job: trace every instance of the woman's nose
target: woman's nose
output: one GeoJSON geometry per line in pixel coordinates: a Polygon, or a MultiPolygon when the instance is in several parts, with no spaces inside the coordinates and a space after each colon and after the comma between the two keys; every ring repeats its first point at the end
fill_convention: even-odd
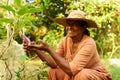
{"type": "Polygon", "coordinates": [[[68,29],[72,29],[72,26],[67,26],[69,27],[65,27],[68,29]]]}

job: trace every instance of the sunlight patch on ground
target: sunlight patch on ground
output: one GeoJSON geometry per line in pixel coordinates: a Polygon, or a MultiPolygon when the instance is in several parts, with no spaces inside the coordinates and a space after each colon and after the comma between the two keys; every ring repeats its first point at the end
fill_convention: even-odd
{"type": "Polygon", "coordinates": [[[120,59],[115,58],[111,58],[113,59],[110,59],[110,64],[113,65],[120,66],[120,59]]]}

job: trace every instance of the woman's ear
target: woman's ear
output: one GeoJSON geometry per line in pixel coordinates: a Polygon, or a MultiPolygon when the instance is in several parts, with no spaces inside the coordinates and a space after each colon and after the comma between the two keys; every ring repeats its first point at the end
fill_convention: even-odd
{"type": "Polygon", "coordinates": [[[90,36],[90,33],[88,29],[85,29],[83,33],[89,36],[90,36]]]}

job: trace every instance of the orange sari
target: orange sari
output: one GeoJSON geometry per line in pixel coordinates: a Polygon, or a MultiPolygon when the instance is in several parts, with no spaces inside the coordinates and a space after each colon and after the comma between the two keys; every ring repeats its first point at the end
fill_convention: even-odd
{"type": "Polygon", "coordinates": [[[69,76],[64,72],[60,69],[59,68],[51,69],[49,70],[48,75],[48,80],[112,80],[112,77],[107,71],[103,65],[100,60],[99,55],[96,48],[96,45],[93,39],[86,35],[84,35],[81,41],[80,43],[79,41],[78,47],[74,53],[72,51],[72,47],[73,43],[70,37],[65,37],[60,43],[56,51],[59,55],[63,57],[68,61],[69,61],[70,66],[73,76],[69,76]]]}

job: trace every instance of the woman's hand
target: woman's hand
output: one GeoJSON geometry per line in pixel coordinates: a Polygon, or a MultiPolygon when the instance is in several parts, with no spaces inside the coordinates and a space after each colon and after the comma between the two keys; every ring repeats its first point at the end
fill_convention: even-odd
{"type": "Polygon", "coordinates": [[[23,44],[23,48],[26,53],[31,52],[33,52],[37,50],[38,49],[33,47],[29,48],[28,46],[36,44],[34,43],[36,42],[32,42],[29,44],[25,42],[23,44]]]}
{"type": "Polygon", "coordinates": [[[50,46],[45,42],[41,40],[40,39],[39,44],[34,44],[28,45],[28,49],[37,49],[41,50],[48,51],[50,50],[50,46]]]}
{"type": "Polygon", "coordinates": [[[23,48],[26,53],[29,52],[27,48],[28,47],[28,43],[24,41],[23,44],[23,48]]]}

